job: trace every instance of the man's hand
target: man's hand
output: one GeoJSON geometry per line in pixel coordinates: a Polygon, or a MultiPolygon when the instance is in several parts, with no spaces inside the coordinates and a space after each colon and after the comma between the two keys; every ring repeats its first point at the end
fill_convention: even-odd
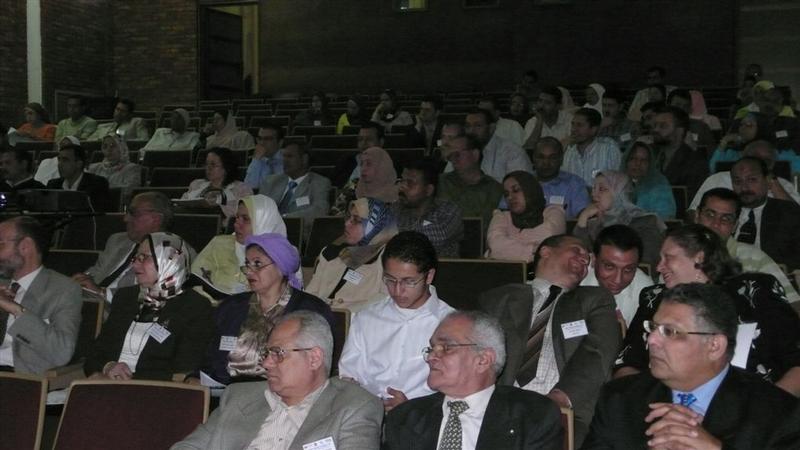
{"type": "Polygon", "coordinates": [[[108,369],[104,371],[108,379],[115,380],[119,380],[124,381],[131,380],[133,374],[129,367],[126,363],[114,362],[113,365],[109,365],[108,369]]]}
{"type": "Polygon", "coordinates": [[[82,288],[96,292],[100,292],[101,288],[95,284],[93,278],[87,274],[83,273],[77,273],[72,276],[72,279],[78,283],[82,288]]]}
{"type": "Polygon", "coordinates": [[[392,396],[392,398],[383,399],[384,408],[385,412],[388,412],[395,407],[408,400],[406,396],[402,391],[387,387],[387,393],[392,396]]]}
{"type": "Polygon", "coordinates": [[[786,191],[780,183],[777,177],[773,175],[769,175],[767,178],[767,181],[769,192],[771,192],[774,198],[784,200],[790,201],[794,201],[791,197],[786,191]]]}
{"type": "Polygon", "coordinates": [[[259,144],[257,144],[254,150],[253,157],[253,159],[259,159],[265,156],[266,154],[266,149],[263,145],[259,144]]]}
{"type": "Polygon", "coordinates": [[[572,404],[567,394],[559,389],[553,389],[546,396],[552,400],[561,407],[568,408],[572,408],[572,404]]]}
{"type": "Polygon", "coordinates": [[[3,285],[5,286],[0,286],[0,308],[7,313],[12,315],[17,316],[21,314],[23,310],[21,306],[14,302],[15,294],[7,285],[3,285]]]}
{"type": "Polygon", "coordinates": [[[705,430],[701,425],[702,419],[701,415],[684,406],[668,403],[654,403],[650,405],[651,411],[644,420],[652,425],[644,432],[649,437],[648,446],[653,449],[688,450],[714,450],[721,449],[721,442],[705,430]]]}

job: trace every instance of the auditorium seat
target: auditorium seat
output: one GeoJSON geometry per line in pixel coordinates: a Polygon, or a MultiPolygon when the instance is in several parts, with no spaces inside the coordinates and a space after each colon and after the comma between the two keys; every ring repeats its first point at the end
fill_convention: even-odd
{"type": "Polygon", "coordinates": [[[338,375],[338,362],[342,353],[345,341],[348,334],[351,320],[351,314],[350,310],[342,308],[331,308],[333,315],[335,325],[333,331],[334,348],[333,351],[331,369],[331,376],[335,376],[338,375]]]}
{"type": "Polygon", "coordinates": [[[311,160],[310,164],[314,166],[335,166],[342,160],[358,153],[357,149],[319,148],[313,147],[311,154],[311,160]]]}
{"type": "Polygon", "coordinates": [[[287,233],[287,240],[297,248],[299,255],[302,255],[303,220],[302,217],[284,217],[283,219],[287,233]]]}
{"type": "Polygon", "coordinates": [[[336,130],[336,126],[311,126],[297,125],[293,127],[292,134],[295,135],[311,136],[320,135],[334,135],[336,130]]]}
{"type": "Polygon", "coordinates": [[[174,187],[183,186],[185,190],[193,180],[205,178],[205,169],[201,167],[155,167],[151,169],[149,185],[152,187],[174,187]]]}
{"type": "Polygon", "coordinates": [[[524,283],[526,279],[526,263],[521,261],[510,261],[479,259],[462,259],[440,258],[436,273],[433,283],[437,290],[438,295],[451,306],[457,309],[466,309],[471,310],[478,309],[477,299],[479,294],[490,289],[510,283],[524,283]]]}
{"type": "Polygon", "coordinates": [[[41,442],[47,394],[47,380],[42,377],[26,374],[7,372],[0,372],[0,419],[3,429],[0,441],[0,450],[39,450],[41,442]]]}
{"type": "Polygon", "coordinates": [[[688,188],[685,186],[672,186],[672,193],[674,197],[676,205],[676,219],[682,220],[686,219],[686,212],[689,204],[688,200],[688,188]]]}
{"type": "Polygon", "coordinates": [[[482,258],[484,253],[484,244],[483,223],[481,217],[465,217],[462,219],[464,231],[463,239],[459,243],[459,254],[460,258],[482,258]]]}
{"type": "Polygon", "coordinates": [[[355,149],[358,147],[357,136],[353,135],[317,135],[312,136],[310,144],[313,149],[355,149]]]}
{"type": "MultiPolygon", "coordinates": [[[[236,166],[247,166],[249,163],[250,156],[252,152],[251,150],[233,150],[232,153],[236,162],[236,166]]],[[[205,167],[205,161],[209,151],[206,149],[200,149],[197,153],[195,157],[194,165],[197,167],[205,167]]]]}
{"type": "Polygon", "coordinates": [[[191,166],[191,162],[192,150],[148,150],[145,154],[141,164],[145,167],[151,168],[156,167],[181,167],[185,168],[191,166]]]}
{"type": "Polygon", "coordinates": [[[322,249],[343,234],[344,224],[344,217],[336,216],[324,216],[313,219],[310,235],[304,249],[303,266],[308,267],[314,266],[315,261],[322,249]]]}
{"type": "Polygon", "coordinates": [[[255,128],[270,125],[285,127],[288,127],[290,123],[290,118],[288,115],[280,116],[268,116],[254,115],[250,117],[249,127],[253,127],[255,128]]]}

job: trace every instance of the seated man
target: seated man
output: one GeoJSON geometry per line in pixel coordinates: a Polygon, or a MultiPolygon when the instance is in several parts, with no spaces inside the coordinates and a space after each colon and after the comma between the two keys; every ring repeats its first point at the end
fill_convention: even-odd
{"type": "Polygon", "coordinates": [[[126,141],[147,141],[149,138],[149,132],[142,118],[137,117],[133,117],[135,109],[135,104],[132,100],[126,99],[120,99],[116,105],[113,115],[113,121],[99,125],[96,130],[87,140],[100,140],[108,134],[116,134],[126,141]]]}
{"type": "Polygon", "coordinates": [[[72,278],[84,288],[98,294],[110,303],[117,289],[135,285],[136,281],[132,268],[132,260],[142,239],[148,234],[160,231],[168,231],[174,215],[171,201],[161,192],[144,192],[135,196],[126,209],[125,221],[126,231],[112,234],[106,242],[103,250],[98,256],[97,262],[83,272],[74,274],[72,278]]]}
{"type": "Polygon", "coordinates": [[[443,104],[441,98],[432,96],[427,96],[422,98],[419,112],[415,118],[415,124],[410,130],[410,136],[415,146],[425,148],[428,155],[437,146],[437,142],[441,137],[443,121],[438,118],[443,108],[443,104]]]}
{"type": "MultiPolygon", "coordinates": [[[[654,284],[650,276],[638,268],[643,250],[642,240],[635,230],[625,225],[618,224],[606,227],[599,233],[593,244],[593,266],[585,279],[581,282],[581,286],[600,286],[608,290],[615,298],[618,315],[623,318],[626,326],[632,321],[638,307],[640,290],[654,284]]],[[[655,268],[651,268],[651,273],[655,272],[655,268]]]]}
{"type": "Polygon", "coordinates": [[[525,137],[524,148],[536,148],[537,142],[544,137],[552,137],[563,143],[570,136],[571,130],[572,113],[563,110],[562,105],[563,95],[560,89],[554,86],[550,86],[543,89],[536,99],[534,111],[534,116],[529,119],[524,127],[525,137]]]}
{"type": "Polygon", "coordinates": [[[555,404],[539,394],[504,385],[495,385],[498,376],[503,370],[506,354],[502,328],[496,319],[477,311],[456,311],[448,315],[439,325],[430,338],[430,346],[423,350],[424,358],[430,368],[426,383],[438,393],[405,402],[389,412],[386,418],[384,438],[386,449],[487,449],[520,450],[547,449],[554,450],[563,448],[564,440],[559,411],[555,404]]]}
{"type": "Polygon", "coordinates": [[[494,118],[489,111],[478,108],[466,115],[465,122],[465,133],[475,138],[480,145],[482,157],[480,169],[500,183],[508,173],[518,170],[532,172],[532,164],[524,150],[518,145],[501,137],[496,134],[494,118]]]}
{"type": "Polygon", "coordinates": [[[244,181],[248,186],[257,191],[261,185],[269,176],[282,174],[284,171],[282,155],[280,150],[283,146],[284,131],[281,126],[270,124],[266,124],[258,129],[256,140],[256,146],[250,163],[247,169],[244,181]]]}
{"type": "Polygon", "coordinates": [[[311,226],[314,218],[326,215],[330,207],[329,202],[330,180],[323,176],[308,170],[310,157],[307,145],[292,142],[280,150],[283,169],[283,173],[268,176],[260,186],[259,192],[269,197],[276,202],[279,211],[283,217],[300,217],[304,219],[304,236],[308,236],[311,230],[311,226]]]}
{"type": "Polygon", "coordinates": [[[454,169],[452,172],[446,173],[439,179],[438,198],[442,200],[448,200],[460,207],[463,217],[482,217],[484,230],[488,227],[493,211],[498,205],[503,194],[503,189],[500,183],[483,172],[480,165],[481,157],[480,143],[474,138],[470,136],[458,136],[451,140],[447,150],[448,158],[454,169]]]}
{"type": "Polygon", "coordinates": [[[86,140],[94,133],[98,125],[94,119],[86,115],[87,106],[85,97],[78,95],[70,95],[67,99],[66,109],[68,117],[58,122],[54,139],[55,142],[59,142],[66,136],[74,136],[81,140],[86,140]]]}
{"type": "MultiPolygon", "coordinates": [[[[177,108],[170,113],[170,127],[156,129],[153,136],[141,150],[192,150],[199,145],[200,135],[197,131],[188,131],[187,128],[190,122],[190,117],[188,111],[182,108],[177,108]]],[[[144,155],[140,151],[140,156],[144,155]]]]}
{"type": "Polygon", "coordinates": [[[267,381],[232,384],[226,389],[219,406],[205,424],[201,425],[184,440],[174,445],[173,450],[201,449],[236,450],[247,448],[272,449],[279,448],[296,448],[379,449],[383,413],[380,400],[355,384],[338,378],[328,378],[333,350],[333,340],[329,325],[320,314],[309,311],[295,311],[279,318],[267,341],[262,365],[267,371],[267,381]]]}
{"type": "Polygon", "coordinates": [[[622,108],[624,104],[624,96],[621,91],[614,89],[609,89],[604,92],[602,99],[602,107],[603,117],[601,122],[601,126],[598,132],[598,136],[612,138],[617,144],[619,148],[623,150],[629,147],[631,143],[635,141],[639,134],[639,128],[637,123],[628,119],[622,108]]]}
{"type": "MultiPolygon", "coordinates": [[[[689,118],[689,129],[686,138],[686,143],[694,149],[699,150],[709,155],[714,151],[718,142],[710,128],[706,123],[698,119],[689,118]]],[[[668,95],[667,102],[668,105],[681,109],[689,116],[691,116],[692,110],[692,99],[689,90],[685,89],[675,89],[668,95]]]]}
{"type": "Polygon", "coordinates": [[[708,165],[706,153],[701,151],[695,151],[685,143],[686,137],[690,127],[689,116],[682,110],[675,107],[667,106],[657,110],[653,119],[653,128],[651,132],[657,156],[656,165],[673,186],[687,186],[688,196],[694,196],[699,187],[708,175],[708,165]]]}
{"type": "Polygon", "coordinates": [[[752,448],[761,447],[781,425],[798,402],[795,398],[757,376],[730,365],[736,345],[738,318],[734,304],[722,289],[714,285],[692,283],[677,286],[664,292],[662,301],[652,321],[645,322],[651,372],[621,378],[608,383],[603,389],[589,435],[582,449],[690,448],[695,449],[752,448]]]}
{"type": "Polygon", "coordinates": [[[9,192],[27,189],[45,189],[43,184],[33,179],[33,158],[30,152],[25,150],[12,148],[4,148],[0,147],[0,192],[9,192]]]}
{"type": "Polygon", "coordinates": [[[46,189],[59,189],[86,192],[89,196],[93,209],[97,211],[106,211],[109,203],[109,185],[106,178],[84,171],[87,164],[87,156],[83,147],[73,144],[60,146],[58,157],[58,169],[60,177],[49,181],[46,189]]]}
{"type": "Polygon", "coordinates": [[[533,162],[535,174],[541,185],[548,205],[561,205],[565,208],[567,220],[576,219],[579,214],[590,202],[589,195],[584,181],[577,175],[560,170],[563,163],[563,147],[560,141],[554,137],[542,137],[537,143],[533,155],[533,162]]]}
{"type": "Polygon", "coordinates": [[[570,145],[565,149],[561,170],[577,175],[583,179],[587,187],[592,187],[596,173],[605,170],[618,170],[621,162],[621,152],[615,141],[610,138],[597,136],[602,119],[599,112],[591,108],[580,108],[573,115],[571,126],[570,145]]]}
{"type": "Polygon", "coordinates": [[[431,283],[436,273],[437,257],[433,246],[423,234],[413,231],[406,231],[398,234],[389,241],[381,257],[383,268],[383,280],[389,294],[385,299],[372,304],[353,316],[339,364],[339,375],[343,378],[350,378],[375,395],[383,399],[385,410],[390,410],[404,401],[433,393],[426,383],[429,368],[420,357],[419,349],[425,346],[428,338],[446,315],[453,311],[452,307],[440,299],[431,283]]]}
{"type": "Polygon", "coordinates": [[[43,375],[46,370],[69,362],[75,348],[81,317],[82,300],[80,287],[66,277],[43,266],[42,261],[49,248],[49,233],[34,218],[22,215],[0,223],[0,241],[3,247],[0,253],[0,275],[9,282],[0,285],[0,370],[12,369],[16,372],[43,375]]]}
{"type": "Polygon", "coordinates": [[[603,288],[578,286],[587,273],[590,253],[582,241],[573,236],[557,235],[543,240],[534,256],[533,266],[536,278],[529,284],[510,284],[482,293],[479,298],[481,308],[499,319],[505,330],[508,361],[498,383],[505,385],[514,385],[546,395],[563,407],[573,408],[575,415],[575,445],[579,447],[588,430],[600,388],[610,377],[613,362],[622,340],[620,327],[615,314],[616,305],[610,293],[603,288]]]}
{"type": "Polygon", "coordinates": [[[795,309],[800,308],[800,297],[782,269],[765,253],[754,245],[743,243],[731,237],[741,211],[741,203],[738,195],[730,189],[720,188],[715,188],[706,192],[701,199],[696,222],[713,230],[726,244],[729,254],[741,264],[743,272],[758,272],[767,273],[775,277],[783,287],[787,300],[794,304],[795,309]]]}
{"type": "Polygon", "coordinates": [[[433,162],[429,160],[416,160],[406,164],[399,182],[399,200],[395,205],[395,211],[399,231],[413,230],[422,233],[430,240],[440,257],[459,258],[459,243],[463,236],[463,224],[461,210],[457,205],[449,201],[435,198],[439,179],[439,175],[433,162]]]}
{"type": "Polygon", "coordinates": [[[494,131],[494,135],[512,143],[517,146],[521,147],[525,140],[525,135],[524,130],[520,124],[514,120],[501,117],[499,108],[497,106],[497,101],[493,97],[487,96],[479,99],[477,107],[488,111],[492,116],[492,120],[495,124],[494,131]]]}

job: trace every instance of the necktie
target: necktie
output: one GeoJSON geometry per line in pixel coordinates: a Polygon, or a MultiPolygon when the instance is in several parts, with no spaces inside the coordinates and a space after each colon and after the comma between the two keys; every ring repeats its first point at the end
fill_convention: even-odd
{"type": "Polygon", "coordinates": [[[293,198],[294,189],[297,187],[297,183],[291,179],[288,184],[287,190],[280,202],[278,208],[280,213],[282,214],[286,213],[293,198]]]}
{"type": "MultiPolygon", "coordinates": [[[[3,310],[0,310],[0,344],[2,344],[4,340],[7,328],[7,324],[9,313],[3,310]]],[[[17,291],[19,290],[20,286],[17,282],[13,282],[9,285],[9,289],[16,295],[17,291]]]]}
{"type": "Polygon", "coordinates": [[[679,405],[687,407],[691,407],[692,404],[697,401],[697,398],[691,393],[678,393],[677,396],[679,400],[679,405]]]}
{"type": "Polygon", "coordinates": [[[754,211],[751,209],[748,216],[748,220],[741,226],[737,240],[744,243],[750,244],[754,244],[756,238],[757,230],[754,211]]]}
{"type": "Polygon", "coordinates": [[[448,401],[449,415],[443,431],[438,450],[462,450],[462,427],[458,416],[469,408],[468,404],[464,401],[461,400],[457,401],[448,401]]]}
{"type": "Polygon", "coordinates": [[[527,385],[536,375],[540,355],[544,340],[544,334],[546,330],[546,326],[549,320],[551,306],[562,290],[560,286],[551,285],[548,297],[539,310],[531,328],[526,346],[525,358],[517,373],[517,381],[520,387],[527,385]]]}
{"type": "Polygon", "coordinates": [[[130,265],[133,258],[138,248],[138,244],[135,244],[130,252],[124,260],[117,268],[116,270],[102,280],[99,284],[100,287],[107,287],[111,285],[121,274],[127,270],[130,265]]]}
{"type": "Polygon", "coordinates": [[[547,298],[542,306],[539,310],[539,312],[544,311],[558,296],[561,293],[562,289],[560,286],[554,285],[550,286],[549,294],[547,298]]]}

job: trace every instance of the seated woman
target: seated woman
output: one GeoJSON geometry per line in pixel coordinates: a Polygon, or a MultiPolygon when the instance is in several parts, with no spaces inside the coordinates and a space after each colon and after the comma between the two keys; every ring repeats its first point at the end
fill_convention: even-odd
{"type": "Polygon", "coordinates": [[[601,84],[597,83],[590,83],[585,89],[585,97],[586,101],[583,107],[591,108],[599,112],[602,117],[603,113],[602,102],[605,89],[601,84]]]}
{"type": "Polygon", "coordinates": [[[238,169],[235,158],[230,149],[214,147],[209,150],[206,158],[205,167],[206,179],[196,179],[191,182],[186,193],[182,195],[181,199],[205,199],[209,206],[219,205],[226,217],[230,218],[235,214],[239,199],[254,193],[251,188],[239,180],[238,169]]]}
{"type": "Polygon", "coordinates": [[[177,108],[170,113],[170,128],[156,128],[154,135],[140,151],[141,156],[148,150],[192,150],[198,146],[200,137],[199,133],[194,131],[188,131],[188,126],[190,122],[190,117],[188,111],[182,108],[177,108]]]}
{"type": "Polygon", "coordinates": [[[505,211],[495,210],[487,231],[488,257],[496,259],[532,261],[534,253],[541,241],[553,235],[562,234],[566,231],[566,217],[564,209],[559,205],[547,206],[543,191],[538,181],[532,174],[522,171],[515,171],[507,174],[503,181],[504,194],[509,210],[505,211]]]}
{"type": "Polygon", "coordinates": [[[656,266],[658,262],[665,224],[653,213],[642,210],[631,202],[632,185],[628,176],[621,172],[613,171],[603,171],[596,175],[591,193],[592,201],[579,215],[572,234],[588,242],[593,242],[601,230],[607,226],[617,224],[627,225],[634,229],[640,236],[644,245],[643,254],[640,258],[641,262],[650,264],[651,268],[656,266]]]}
{"type": "Polygon", "coordinates": [[[227,148],[233,150],[247,150],[255,148],[255,139],[246,131],[240,131],[237,126],[232,112],[224,109],[214,111],[211,123],[206,125],[203,130],[203,134],[206,142],[205,149],[211,149],[217,147],[227,148]]]}
{"type": "Polygon", "coordinates": [[[719,285],[735,304],[741,324],[756,323],[756,332],[751,344],[743,346],[750,349],[746,361],[746,370],[772,382],[796,396],[800,393],[800,318],[792,309],[779,282],[771,275],[763,273],[741,273],[741,265],[730,256],[723,242],[715,232],[701,225],[691,224],[669,231],[661,249],[661,261],[657,268],[665,282],[643,289],[640,294],[639,306],[626,335],[617,363],[615,377],[627,375],[648,370],[648,352],[642,337],[645,333],[644,322],[652,319],[662,300],[662,292],[683,283],[707,283],[719,285]]]}
{"type": "Polygon", "coordinates": [[[170,380],[177,374],[185,374],[195,371],[201,364],[213,332],[212,306],[205,298],[191,290],[182,288],[189,274],[189,250],[181,237],[170,233],[158,232],[145,236],[133,258],[132,269],[135,273],[138,285],[119,289],[115,294],[111,311],[84,364],[84,372],[92,378],[103,378],[117,380],[141,379],[170,380]]]}
{"type": "Polygon", "coordinates": [[[513,93],[510,98],[509,113],[503,116],[506,118],[517,121],[520,125],[524,127],[529,119],[531,118],[529,101],[525,95],[521,93],[513,93]]]}
{"type": "Polygon", "coordinates": [[[251,291],[229,297],[221,302],[215,313],[217,335],[213,338],[202,371],[219,383],[228,384],[236,378],[266,378],[266,372],[259,362],[269,334],[279,316],[297,310],[309,310],[321,313],[334,328],[333,316],[329,306],[319,298],[302,291],[302,281],[295,275],[300,266],[299,254],[283,235],[272,233],[249,236],[245,241],[246,251],[245,263],[239,268],[246,277],[251,291]]]}
{"type": "Polygon", "coordinates": [[[386,133],[391,133],[393,127],[404,127],[414,124],[414,119],[408,112],[403,110],[398,106],[395,90],[387,89],[380,94],[380,101],[372,115],[371,120],[383,126],[386,133]]]}
{"type": "Polygon", "coordinates": [[[25,141],[53,141],[55,136],[57,126],[50,122],[49,115],[40,103],[28,103],[24,109],[24,113],[26,121],[17,128],[15,134],[16,140],[25,141]]]}
{"type": "Polygon", "coordinates": [[[692,104],[690,118],[701,121],[706,124],[713,133],[717,136],[722,132],[722,126],[718,117],[708,113],[704,96],[701,91],[695,90],[690,90],[691,102],[692,104]]]}
{"type": "Polygon", "coordinates": [[[397,232],[396,222],[389,205],[380,200],[369,198],[360,198],[351,202],[349,214],[345,222],[343,235],[321,251],[313,276],[305,291],[326,300],[334,307],[341,307],[356,311],[366,306],[369,302],[388,294],[382,279],[383,272],[380,257],[386,244],[397,232]]]}
{"type": "Polygon", "coordinates": [[[348,98],[346,106],[346,112],[341,114],[337,122],[336,134],[342,134],[345,127],[350,126],[360,126],[368,120],[364,113],[363,106],[363,101],[360,97],[352,96],[348,98]]]}
{"type": "Polygon", "coordinates": [[[674,218],[676,214],[676,205],[675,198],[668,180],[658,169],[655,163],[655,153],[649,145],[638,140],[624,154],[621,170],[627,174],[633,184],[633,191],[632,196],[635,200],[635,205],[644,210],[656,213],[660,219],[665,220],[674,218]]]}
{"type": "Polygon", "coordinates": [[[234,224],[234,233],[214,237],[197,256],[191,266],[191,273],[203,283],[203,290],[214,299],[220,299],[247,291],[248,287],[246,278],[239,269],[245,263],[245,240],[253,234],[275,233],[286,236],[286,228],[275,202],[265,195],[251,195],[240,200],[237,207],[234,224]]]}
{"type": "Polygon", "coordinates": [[[103,176],[108,180],[110,188],[122,188],[126,199],[129,195],[131,190],[135,187],[141,186],[141,166],[129,161],[129,152],[127,144],[115,135],[107,135],[102,140],[101,149],[105,158],[101,162],[90,164],[87,171],[96,175],[103,176]]]}
{"type": "Polygon", "coordinates": [[[327,107],[327,98],[325,94],[321,92],[315,92],[311,99],[311,104],[309,109],[298,114],[293,121],[293,125],[310,126],[319,126],[332,125],[336,123],[336,119],[330,112],[327,107]]]}
{"type": "Polygon", "coordinates": [[[379,147],[371,147],[357,155],[359,166],[359,178],[355,179],[344,186],[339,193],[331,210],[331,215],[339,216],[348,214],[351,201],[360,198],[369,197],[388,203],[395,203],[398,199],[397,174],[392,159],[386,151],[379,147]]]}
{"type": "Polygon", "coordinates": [[[770,140],[765,131],[767,127],[765,123],[761,123],[757,114],[749,113],[740,120],[736,132],[727,134],[721,139],[719,144],[709,158],[709,165],[710,173],[717,172],[716,166],[718,162],[734,162],[739,160],[743,156],[742,151],[750,142],[761,139],[770,140]]]}

